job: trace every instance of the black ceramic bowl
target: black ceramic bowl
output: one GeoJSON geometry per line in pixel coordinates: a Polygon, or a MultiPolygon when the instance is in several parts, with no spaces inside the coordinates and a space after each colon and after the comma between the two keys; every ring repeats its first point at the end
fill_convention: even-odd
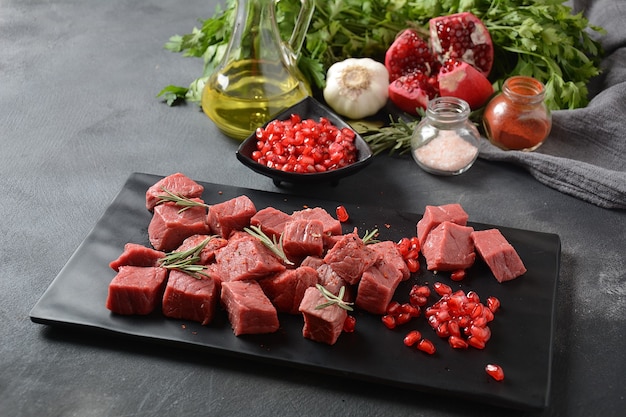
{"type": "MultiPolygon", "coordinates": [[[[256,149],[257,138],[255,132],[241,144],[236,153],[237,158],[245,165],[254,171],[273,179],[275,185],[279,186],[283,183],[318,183],[327,182],[335,186],[341,178],[354,174],[371,162],[372,153],[368,145],[360,135],[356,134],[355,141],[357,149],[357,161],[345,167],[318,173],[305,173],[285,172],[265,166],[254,161],[251,156],[256,149]]],[[[339,128],[352,128],[330,109],[312,97],[308,97],[274,117],[278,120],[288,120],[292,114],[297,114],[303,119],[319,120],[320,117],[325,117],[333,124],[339,128]]]]}

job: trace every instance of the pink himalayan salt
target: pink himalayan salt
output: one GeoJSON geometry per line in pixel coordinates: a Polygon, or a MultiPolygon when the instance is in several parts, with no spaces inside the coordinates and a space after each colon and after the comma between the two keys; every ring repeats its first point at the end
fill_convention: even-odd
{"type": "Polygon", "coordinates": [[[473,162],[476,157],[479,149],[465,140],[454,131],[441,130],[439,135],[423,146],[414,151],[414,156],[421,164],[432,169],[449,172],[456,172],[462,170],[473,162]]]}

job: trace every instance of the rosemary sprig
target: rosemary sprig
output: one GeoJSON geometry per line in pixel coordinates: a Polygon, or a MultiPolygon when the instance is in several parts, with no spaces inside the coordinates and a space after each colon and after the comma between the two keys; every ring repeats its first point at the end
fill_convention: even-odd
{"type": "Polygon", "coordinates": [[[366,231],[364,236],[362,240],[364,244],[372,244],[377,243],[380,241],[376,239],[373,238],[378,234],[378,229],[376,228],[370,232],[366,231]]]}
{"type": "Polygon", "coordinates": [[[187,250],[178,252],[171,252],[167,254],[157,262],[161,267],[178,270],[186,273],[197,279],[201,279],[203,276],[208,277],[209,275],[205,273],[206,266],[199,264],[201,251],[205,248],[208,243],[214,236],[209,236],[199,244],[187,250]]]}
{"type": "Polygon", "coordinates": [[[320,292],[328,301],[315,307],[316,310],[323,309],[330,306],[335,305],[345,310],[349,311],[353,311],[353,308],[351,307],[352,303],[344,301],[343,299],[345,292],[345,286],[341,287],[338,295],[335,295],[329,291],[323,286],[320,284],[316,284],[316,287],[320,292]]]}
{"type": "Polygon", "coordinates": [[[258,239],[277,256],[286,264],[290,265],[294,265],[294,263],[288,259],[283,249],[283,235],[281,234],[277,242],[275,235],[271,239],[263,232],[259,226],[250,226],[250,228],[246,227],[243,230],[250,234],[258,239]]]}
{"type": "Polygon", "coordinates": [[[166,202],[173,202],[182,208],[178,211],[180,213],[192,207],[204,207],[209,208],[209,205],[191,199],[182,195],[176,194],[170,191],[164,187],[161,188],[166,194],[158,196],[158,204],[166,202]]]}
{"type": "Polygon", "coordinates": [[[368,144],[373,154],[377,155],[385,151],[389,151],[389,155],[397,152],[400,155],[404,154],[410,150],[410,145],[412,134],[420,120],[419,119],[407,121],[399,117],[395,122],[391,115],[389,125],[378,128],[374,130],[369,130],[361,133],[361,135],[368,144]]]}

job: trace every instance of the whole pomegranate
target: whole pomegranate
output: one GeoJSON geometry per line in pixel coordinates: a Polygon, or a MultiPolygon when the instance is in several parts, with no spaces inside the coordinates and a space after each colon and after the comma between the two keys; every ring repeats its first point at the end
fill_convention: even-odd
{"type": "Polygon", "coordinates": [[[385,64],[390,75],[389,98],[399,109],[415,115],[419,107],[425,109],[429,100],[437,96],[453,96],[467,101],[472,109],[476,109],[484,105],[493,93],[493,88],[487,77],[493,64],[494,55],[493,44],[488,31],[482,21],[470,12],[464,12],[446,16],[437,17],[429,20],[430,37],[427,43],[414,29],[407,29],[400,34],[386,52],[385,64]]]}

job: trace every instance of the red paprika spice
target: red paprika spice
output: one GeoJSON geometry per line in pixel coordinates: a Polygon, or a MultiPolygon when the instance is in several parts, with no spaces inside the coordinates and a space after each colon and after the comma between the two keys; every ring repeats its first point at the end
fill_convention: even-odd
{"type": "Polygon", "coordinates": [[[544,101],[545,87],[542,83],[532,77],[522,76],[515,76],[506,80],[502,89],[502,93],[493,98],[486,107],[483,116],[483,123],[487,137],[495,145],[506,150],[518,150],[531,151],[537,149],[546,139],[551,129],[551,114],[544,101]]]}

